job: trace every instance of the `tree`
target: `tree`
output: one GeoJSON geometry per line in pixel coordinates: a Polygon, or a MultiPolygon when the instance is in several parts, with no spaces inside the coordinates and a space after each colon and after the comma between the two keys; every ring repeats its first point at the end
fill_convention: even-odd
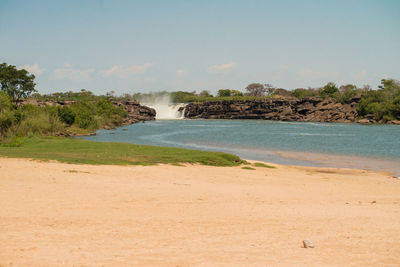
{"type": "Polygon", "coordinates": [[[218,90],[218,96],[221,97],[227,97],[231,96],[231,90],[229,89],[222,89],[218,90]]]}
{"type": "Polygon", "coordinates": [[[270,90],[274,87],[273,86],[269,84],[253,83],[251,84],[250,84],[245,88],[248,93],[246,93],[250,96],[260,97],[265,96],[266,93],[272,91],[270,90]]]}
{"type": "Polygon", "coordinates": [[[325,85],[325,86],[321,88],[320,95],[325,98],[326,97],[335,97],[335,96],[339,91],[335,83],[331,82],[330,82],[325,85]]]}
{"type": "Polygon", "coordinates": [[[201,97],[212,97],[212,96],[209,91],[205,90],[204,90],[200,92],[199,95],[201,97]]]}
{"type": "Polygon", "coordinates": [[[341,92],[345,92],[350,91],[357,90],[357,86],[352,84],[345,84],[347,85],[343,85],[339,87],[339,91],[341,92]]]}
{"type": "Polygon", "coordinates": [[[235,97],[236,95],[236,97],[241,96],[243,96],[243,93],[237,90],[231,90],[231,96],[235,97]]]}
{"type": "Polygon", "coordinates": [[[8,95],[9,95],[12,101],[17,104],[23,98],[29,96],[32,92],[36,92],[35,87],[36,84],[34,82],[35,76],[24,69],[19,70],[14,66],[3,62],[0,66],[0,79],[1,91],[3,91],[8,95]]]}
{"type": "Polygon", "coordinates": [[[276,95],[280,96],[287,97],[291,96],[291,92],[285,89],[282,88],[278,88],[274,90],[273,94],[276,95]]]}

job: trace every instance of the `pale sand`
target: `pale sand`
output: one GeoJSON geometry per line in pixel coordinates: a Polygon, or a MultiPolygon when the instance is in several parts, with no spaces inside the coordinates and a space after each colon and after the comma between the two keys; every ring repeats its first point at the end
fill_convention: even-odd
{"type": "Polygon", "coordinates": [[[147,266],[151,265],[180,266],[198,265],[212,266],[400,266],[400,180],[387,175],[366,171],[279,166],[275,169],[259,168],[255,171],[244,170],[239,167],[175,166],[103,166],[75,165],[0,158],[0,266],[147,266]],[[302,248],[302,240],[308,238],[315,244],[316,248],[302,248]]]}

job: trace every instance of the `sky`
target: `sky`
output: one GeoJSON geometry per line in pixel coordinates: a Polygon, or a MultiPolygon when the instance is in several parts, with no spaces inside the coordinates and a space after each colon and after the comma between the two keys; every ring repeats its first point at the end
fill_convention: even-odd
{"type": "Polygon", "coordinates": [[[262,1],[258,0],[168,0],[123,1],[119,0],[47,0],[0,0],[0,61],[26,69],[36,76],[37,89],[41,93],[86,89],[98,94],[114,91],[118,94],[139,92],[208,90],[214,93],[219,89],[226,88],[242,90],[252,82],[268,83],[285,89],[319,87],[331,81],[339,85],[349,83],[361,86],[368,84],[375,88],[382,78],[400,79],[400,0],[337,0],[333,1],[303,0],[262,1]]]}

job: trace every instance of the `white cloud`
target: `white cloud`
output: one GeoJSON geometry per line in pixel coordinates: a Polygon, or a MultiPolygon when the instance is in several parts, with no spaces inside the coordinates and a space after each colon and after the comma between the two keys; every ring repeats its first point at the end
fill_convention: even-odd
{"type": "Polygon", "coordinates": [[[27,65],[18,66],[18,69],[24,69],[28,71],[28,72],[36,75],[41,74],[44,70],[45,72],[45,69],[41,69],[38,64],[30,65],[27,64],[27,65]]]}
{"type": "Polygon", "coordinates": [[[126,77],[133,74],[142,74],[146,72],[153,64],[149,63],[144,63],[146,64],[138,65],[132,65],[126,68],[124,68],[121,66],[116,65],[107,70],[103,71],[102,70],[102,75],[107,77],[112,76],[122,77],[126,77]]]}
{"type": "Polygon", "coordinates": [[[118,75],[118,74],[123,72],[123,70],[121,66],[114,66],[109,69],[102,72],[104,76],[109,76],[114,75],[112,74],[118,75]]]}
{"type": "Polygon", "coordinates": [[[90,74],[94,72],[94,69],[89,69],[83,70],[79,69],[75,69],[68,65],[68,67],[61,68],[59,69],[55,69],[53,73],[53,78],[57,80],[61,80],[66,79],[76,81],[90,80],[90,74]]]}
{"type": "Polygon", "coordinates": [[[231,71],[231,70],[237,66],[237,63],[235,62],[231,62],[233,63],[223,64],[219,64],[213,65],[209,67],[208,68],[208,72],[211,73],[227,73],[231,71]]]}
{"type": "Polygon", "coordinates": [[[178,76],[182,76],[186,75],[186,71],[182,69],[178,69],[176,72],[177,77],[178,76]]]}
{"type": "Polygon", "coordinates": [[[127,68],[126,70],[128,73],[139,74],[143,73],[153,65],[150,63],[146,63],[142,65],[133,65],[127,68]]]}
{"type": "Polygon", "coordinates": [[[356,79],[360,79],[366,76],[367,74],[368,73],[364,70],[361,71],[353,75],[353,78],[356,79]]]}

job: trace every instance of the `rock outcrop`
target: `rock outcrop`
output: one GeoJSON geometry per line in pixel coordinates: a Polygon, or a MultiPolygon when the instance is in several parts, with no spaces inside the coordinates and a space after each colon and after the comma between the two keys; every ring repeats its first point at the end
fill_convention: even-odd
{"type": "Polygon", "coordinates": [[[269,98],[271,99],[249,100],[233,100],[215,101],[192,103],[188,104],[184,110],[184,118],[195,119],[199,118],[206,119],[259,119],[268,120],[291,121],[318,122],[356,122],[357,112],[356,110],[358,99],[354,99],[347,104],[342,104],[337,102],[333,99],[305,98],[300,100],[292,98],[269,98]]]}
{"type": "Polygon", "coordinates": [[[134,124],[134,123],[148,121],[155,120],[156,114],[156,113],[155,109],[139,104],[139,102],[133,101],[119,101],[117,102],[113,102],[114,105],[122,107],[124,109],[128,112],[128,116],[124,119],[123,125],[134,124]]]}

